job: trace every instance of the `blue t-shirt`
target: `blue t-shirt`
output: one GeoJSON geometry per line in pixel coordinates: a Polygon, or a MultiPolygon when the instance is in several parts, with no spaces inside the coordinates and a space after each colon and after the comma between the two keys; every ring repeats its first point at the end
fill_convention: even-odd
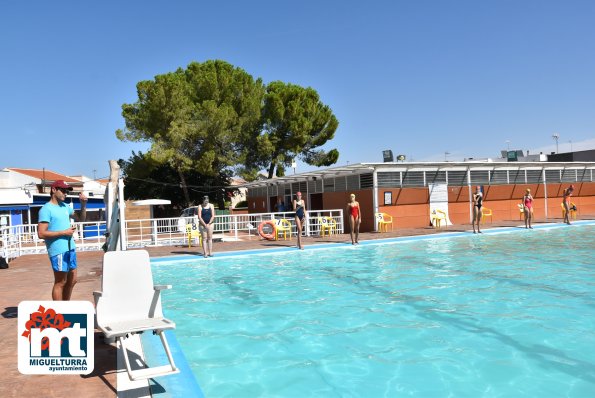
{"type": "MultiPolygon", "coordinates": [[[[40,210],[38,218],[39,222],[48,222],[48,231],[62,231],[70,228],[70,216],[75,212],[70,206],[63,202],[58,205],[55,205],[48,201],[40,210]]],[[[75,243],[72,237],[64,236],[52,239],[46,239],[45,241],[48,253],[50,257],[67,252],[68,251],[75,248],[75,243]]]]}

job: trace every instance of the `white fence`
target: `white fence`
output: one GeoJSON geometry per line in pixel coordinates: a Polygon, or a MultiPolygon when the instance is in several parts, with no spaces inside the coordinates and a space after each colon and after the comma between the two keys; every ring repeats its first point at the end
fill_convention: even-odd
{"type": "MultiPolygon", "coordinates": [[[[128,248],[138,248],[148,246],[166,246],[187,245],[186,225],[197,221],[192,217],[181,218],[170,218],[131,220],[126,220],[125,225],[128,248]]],[[[214,224],[214,236],[226,241],[241,240],[245,237],[258,235],[257,229],[260,223],[264,221],[279,219],[286,219],[292,224],[292,236],[296,236],[297,232],[293,212],[281,212],[277,213],[266,213],[223,215],[217,215],[214,224]]],[[[37,224],[31,225],[8,226],[0,228],[0,256],[8,259],[30,254],[46,253],[45,242],[37,237],[37,224]]],[[[74,236],[78,251],[94,251],[101,250],[105,242],[105,222],[85,222],[76,224],[77,230],[74,236]]],[[[321,224],[324,218],[330,217],[335,221],[335,233],[343,233],[344,229],[343,218],[343,210],[339,209],[330,210],[308,211],[304,229],[302,235],[319,235],[321,231],[321,224]]]]}

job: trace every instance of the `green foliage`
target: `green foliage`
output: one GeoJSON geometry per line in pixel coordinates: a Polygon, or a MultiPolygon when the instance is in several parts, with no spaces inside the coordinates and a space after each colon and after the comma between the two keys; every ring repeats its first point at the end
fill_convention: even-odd
{"type": "Polygon", "coordinates": [[[274,174],[277,167],[277,175],[284,175],[285,168],[290,166],[293,159],[298,158],[309,164],[319,166],[331,165],[337,161],[339,154],[337,150],[333,149],[327,152],[321,149],[317,149],[333,138],[338,125],[338,121],[330,108],[322,103],[317,92],[311,88],[305,88],[292,84],[276,81],[271,83],[267,86],[262,114],[263,130],[257,139],[257,149],[262,165],[267,167],[270,179],[274,174]]]}
{"type": "Polygon", "coordinates": [[[212,203],[218,204],[223,202],[227,197],[224,187],[229,185],[229,174],[223,173],[216,176],[207,176],[192,170],[185,174],[190,200],[186,200],[182,194],[182,188],[178,181],[178,172],[168,163],[159,163],[146,154],[133,152],[132,156],[127,160],[120,159],[119,163],[125,179],[125,197],[131,200],[152,198],[161,199],[169,199],[172,204],[162,208],[159,216],[163,217],[170,216],[178,216],[183,208],[201,203],[203,195],[208,195],[212,203]]]}
{"type": "Polygon", "coordinates": [[[246,72],[223,61],[216,60],[202,63],[192,62],[185,70],[179,69],[174,72],[156,76],[154,80],[142,81],[137,84],[138,101],[122,106],[126,129],[116,131],[116,136],[123,141],[148,141],[152,146],[145,157],[156,164],[168,165],[179,173],[177,179],[182,185],[186,201],[190,200],[188,192],[185,188],[185,174],[197,170],[203,175],[215,177],[230,170],[237,164],[243,162],[243,143],[258,130],[261,103],[264,87],[260,79],[255,80],[246,72]]]}
{"type": "Polygon", "coordinates": [[[186,204],[193,201],[187,187],[187,177],[197,173],[203,176],[221,180],[234,173],[238,174],[250,181],[256,179],[258,170],[268,168],[268,177],[283,176],[293,159],[298,158],[311,165],[322,166],[335,163],[340,155],[336,149],[325,151],[319,148],[334,136],[339,123],[330,108],[321,102],[315,90],[277,81],[265,87],[260,79],[255,79],[245,71],[220,60],[211,60],[203,63],[193,62],[184,69],[156,76],[153,80],[142,81],[137,84],[138,99],[135,103],[122,105],[122,112],[125,122],[125,129],[116,131],[117,138],[123,141],[151,142],[151,149],[141,156],[133,155],[128,164],[130,175],[140,175],[159,170],[166,171],[171,182],[180,183],[186,204]]]}
{"type": "Polygon", "coordinates": [[[235,207],[236,209],[239,208],[246,208],[248,207],[248,203],[245,199],[244,201],[241,201],[237,203],[235,207]]]}

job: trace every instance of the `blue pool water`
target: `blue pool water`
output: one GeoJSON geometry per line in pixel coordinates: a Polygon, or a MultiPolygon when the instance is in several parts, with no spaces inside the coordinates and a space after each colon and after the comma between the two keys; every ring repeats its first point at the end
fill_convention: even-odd
{"type": "Polygon", "coordinates": [[[340,248],[157,263],[153,264],[155,283],[171,283],[175,287],[164,295],[165,314],[177,323],[176,336],[206,397],[595,397],[595,225],[505,233],[420,240],[376,245],[344,246],[340,248]]]}

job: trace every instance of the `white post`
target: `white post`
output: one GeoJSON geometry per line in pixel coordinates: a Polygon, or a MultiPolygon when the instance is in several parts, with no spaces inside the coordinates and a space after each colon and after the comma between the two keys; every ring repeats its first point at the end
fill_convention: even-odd
{"type": "Polygon", "coordinates": [[[111,226],[112,220],[111,221],[112,216],[112,212],[114,200],[113,195],[114,190],[113,187],[113,182],[108,182],[106,189],[104,198],[104,202],[106,206],[105,211],[106,227],[106,231],[109,232],[111,226]]]}
{"type": "Polygon", "coordinates": [[[378,191],[377,172],[376,168],[374,168],[373,173],[373,205],[374,231],[378,233],[378,221],[377,223],[376,213],[379,212],[378,195],[378,191]]]}
{"type": "Polygon", "coordinates": [[[546,174],[545,169],[542,169],[543,176],[544,194],[545,214],[545,219],[549,218],[548,217],[548,206],[547,187],[546,174]]]}
{"type": "Polygon", "coordinates": [[[119,224],[120,230],[120,250],[127,251],[127,241],[125,213],[124,189],[123,178],[118,180],[118,194],[119,214],[120,220],[119,224]]]}
{"type": "Polygon", "coordinates": [[[157,220],[156,220],[151,217],[152,231],[152,243],[153,245],[157,245],[157,220]]]}
{"type": "MultiPolygon", "coordinates": [[[[238,239],[238,215],[230,214],[233,218],[233,222],[235,234],[234,235],[237,242],[238,239]]],[[[231,209],[230,212],[231,213],[231,209]]]]}
{"type": "Polygon", "coordinates": [[[467,171],[468,195],[469,193],[469,217],[470,223],[473,223],[473,210],[472,205],[473,207],[472,198],[471,178],[470,173],[470,168],[468,168],[467,171]]]}

